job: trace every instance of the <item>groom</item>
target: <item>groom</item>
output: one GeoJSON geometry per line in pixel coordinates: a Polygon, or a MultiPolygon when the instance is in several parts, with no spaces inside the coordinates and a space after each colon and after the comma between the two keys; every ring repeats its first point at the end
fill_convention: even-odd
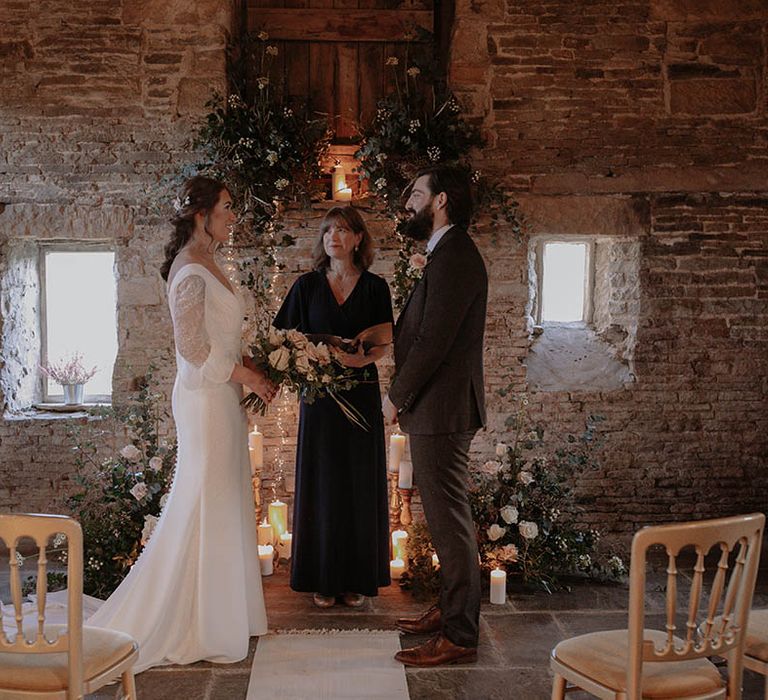
{"type": "Polygon", "coordinates": [[[411,214],[403,233],[417,241],[427,241],[428,261],[421,278],[416,284],[397,321],[394,337],[396,373],[383,407],[386,423],[398,422],[409,437],[414,473],[432,539],[441,565],[442,586],[439,603],[417,619],[400,619],[396,625],[405,632],[436,634],[427,643],[398,653],[395,658],[408,666],[428,666],[477,660],[480,595],[480,575],[476,536],[467,495],[468,451],[475,432],[485,425],[483,366],[483,342],[487,297],[487,276],[484,262],[467,232],[472,212],[470,183],[462,171],[445,166],[437,166],[421,171],[413,183],[405,209],[411,214]]]}

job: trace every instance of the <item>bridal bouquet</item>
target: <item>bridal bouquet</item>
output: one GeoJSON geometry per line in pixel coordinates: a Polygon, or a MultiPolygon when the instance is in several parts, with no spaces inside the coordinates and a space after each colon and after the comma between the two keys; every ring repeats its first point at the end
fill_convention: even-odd
{"type": "MultiPolygon", "coordinates": [[[[296,330],[281,330],[271,327],[267,335],[260,337],[250,347],[253,365],[266,374],[267,378],[275,384],[285,386],[300,395],[306,403],[312,403],[315,399],[330,396],[337,403],[344,414],[350,421],[364,429],[369,427],[364,417],[345,399],[337,394],[355,387],[359,382],[352,370],[339,362],[332,353],[328,344],[324,342],[312,342],[308,336],[296,330]]],[[[266,404],[256,393],[250,393],[240,402],[247,408],[265,414],[266,404]]]]}

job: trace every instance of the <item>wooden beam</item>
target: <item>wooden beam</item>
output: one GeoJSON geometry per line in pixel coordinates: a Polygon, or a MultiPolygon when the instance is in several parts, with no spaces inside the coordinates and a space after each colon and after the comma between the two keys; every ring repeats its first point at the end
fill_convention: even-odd
{"type": "Polygon", "coordinates": [[[280,40],[345,42],[384,42],[403,41],[405,33],[417,26],[433,32],[433,12],[428,10],[380,10],[264,8],[249,0],[248,15],[248,31],[266,31],[271,39],[280,40]]]}

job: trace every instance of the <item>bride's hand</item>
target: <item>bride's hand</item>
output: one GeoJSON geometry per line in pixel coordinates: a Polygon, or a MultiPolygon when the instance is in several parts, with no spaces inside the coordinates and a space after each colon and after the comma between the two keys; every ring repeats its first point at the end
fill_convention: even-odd
{"type": "Polygon", "coordinates": [[[268,404],[272,401],[278,390],[278,386],[271,382],[261,370],[251,370],[251,376],[246,384],[250,390],[258,395],[264,402],[268,404]]]}

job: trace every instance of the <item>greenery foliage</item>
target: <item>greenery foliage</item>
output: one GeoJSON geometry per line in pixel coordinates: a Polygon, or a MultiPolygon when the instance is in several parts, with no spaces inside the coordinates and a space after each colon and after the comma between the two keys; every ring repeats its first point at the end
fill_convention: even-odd
{"type": "Polygon", "coordinates": [[[401,308],[418,276],[414,276],[410,267],[411,256],[417,251],[416,243],[401,234],[403,197],[418,171],[431,165],[446,164],[465,170],[472,183],[476,215],[488,216],[493,224],[503,221],[514,236],[519,238],[521,230],[516,201],[500,184],[485,176],[473,164],[474,155],[485,143],[478,127],[464,117],[460,102],[433,68],[410,62],[407,53],[403,64],[395,57],[389,57],[385,63],[393,72],[395,91],[380,101],[373,122],[361,128],[361,145],[355,156],[360,160],[359,178],[367,180],[370,191],[382,200],[385,211],[395,220],[394,235],[399,248],[393,281],[395,306],[401,308]]]}
{"type": "Polygon", "coordinates": [[[284,99],[278,86],[270,84],[270,67],[278,52],[277,46],[271,45],[265,32],[243,38],[236,57],[231,58],[229,70],[231,89],[228,99],[216,94],[208,104],[209,111],[196,139],[196,145],[204,155],[194,170],[224,180],[242,217],[237,237],[240,245],[256,249],[256,261],[248,271],[247,285],[258,295],[267,295],[271,279],[265,271],[274,266],[276,247],[293,245],[293,238],[285,234],[280,236],[280,218],[284,203],[295,200],[309,200],[319,194],[317,183],[321,175],[321,165],[332,136],[325,119],[309,117],[303,108],[284,99]],[[250,90],[243,66],[249,66],[255,73],[250,90]]]}
{"type": "Polygon", "coordinates": [[[161,439],[160,426],[167,413],[161,408],[162,395],[155,393],[151,366],[140,385],[136,401],[126,407],[94,410],[94,414],[109,421],[108,426],[122,425],[127,431],[131,441],[105,458],[100,457],[105,443],[109,443],[114,431],[100,426],[103,421],[93,421],[70,428],[70,436],[76,456],[78,489],[68,500],[67,505],[82,525],[84,540],[84,593],[105,599],[118,586],[138,557],[159,515],[175,469],[176,443],[161,439]]]}
{"type": "Polygon", "coordinates": [[[438,596],[440,589],[440,580],[439,571],[434,567],[432,557],[434,550],[427,526],[422,523],[414,523],[406,528],[408,535],[406,542],[406,549],[408,560],[408,568],[401,577],[400,582],[401,587],[412,592],[415,599],[419,601],[431,600],[438,596]]]}
{"type": "MultiPolygon", "coordinates": [[[[506,570],[511,577],[552,591],[558,587],[563,576],[577,574],[603,580],[620,579],[626,572],[623,560],[598,548],[599,532],[574,524],[574,516],[578,509],[571,486],[582,475],[598,467],[594,454],[596,427],[602,418],[591,415],[581,436],[567,436],[565,445],[546,455],[543,428],[531,426],[527,417],[527,399],[523,398],[513,413],[507,418],[505,439],[497,444],[495,458],[473,471],[470,503],[476,528],[482,567],[486,572],[497,567],[506,570]]],[[[437,572],[420,561],[433,550],[426,533],[419,533],[413,543],[413,555],[418,564],[409,568],[409,575],[400,583],[418,593],[428,593],[435,585],[437,572]]]]}

